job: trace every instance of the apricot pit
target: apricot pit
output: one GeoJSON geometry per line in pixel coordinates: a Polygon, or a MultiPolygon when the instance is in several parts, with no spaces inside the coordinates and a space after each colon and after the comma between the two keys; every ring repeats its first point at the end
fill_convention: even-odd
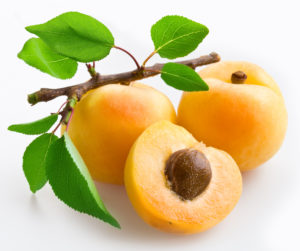
{"type": "Polygon", "coordinates": [[[184,200],[191,200],[203,192],[208,185],[211,179],[211,170],[210,165],[207,159],[204,154],[200,152],[195,149],[185,149],[174,152],[168,159],[166,164],[165,173],[171,185],[172,190],[177,194],[184,200]]]}

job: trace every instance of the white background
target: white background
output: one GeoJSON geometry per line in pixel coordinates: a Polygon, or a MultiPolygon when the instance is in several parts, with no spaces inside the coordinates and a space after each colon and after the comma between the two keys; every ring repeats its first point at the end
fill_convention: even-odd
{"type": "MultiPolygon", "coordinates": [[[[59,0],[27,1],[1,1],[0,6],[1,47],[0,120],[0,250],[155,250],[300,250],[299,240],[300,208],[300,159],[300,117],[299,48],[300,44],[299,33],[300,19],[298,1],[264,1],[260,0],[238,1],[199,1],[141,1],[65,1],[59,0]],[[88,216],[75,212],[56,199],[48,185],[35,195],[31,194],[22,171],[22,155],[25,147],[33,138],[6,131],[8,124],[35,120],[55,111],[65,99],[61,98],[51,102],[30,107],[26,101],[26,95],[42,87],[59,87],[84,81],[89,77],[82,65],[73,80],[64,81],[53,78],[30,67],[16,57],[24,42],[32,36],[24,30],[25,26],[44,22],[59,14],[71,10],[80,11],[98,19],[110,28],[115,37],[116,45],[126,48],[134,54],[140,62],[150,53],[153,47],[150,35],[150,26],[163,16],[169,14],[180,14],[207,25],[210,30],[210,34],[194,53],[187,57],[191,58],[215,51],[221,55],[223,60],[246,60],[260,65],[272,75],[281,87],[286,103],[289,115],[289,124],[286,139],[280,151],[269,161],[258,169],[243,175],[244,187],[242,197],[234,211],[221,223],[207,232],[190,236],[180,236],[163,233],[147,225],[137,216],[128,200],[124,188],[111,185],[97,184],[101,196],[109,209],[122,225],[122,230],[118,230],[88,216]]],[[[119,51],[112,51],[110,56],[96,66],[102,74],[132,70],[134,65],[126,55],[119,51]]],[[[180,92],[166,86],[157,77],[143,81],[166,93],[177,106],[180,96],[180,92]]],[[[154,57],[149,63],[163,60],[154,57]]]]}

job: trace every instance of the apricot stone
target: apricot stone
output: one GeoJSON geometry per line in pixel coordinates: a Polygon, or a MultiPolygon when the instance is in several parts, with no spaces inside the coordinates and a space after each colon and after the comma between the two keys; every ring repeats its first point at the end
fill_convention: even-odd
{"type": "Polygon", "coordinates": [[[160,120],[169,120],[175,123],[176,114],[173,106],[169,99],[163,94],[155,89],[139,83],[133,83],[128,86],[113,84],[104,86],[89,92],[78,102],[74,110],[74,114],[68,129],[69,135],[80,153],[88,168],[93,178],[98,181],[116,184],[123,184],[123,171],[125,166],[125,162],[131,146],[139,135],[151,124],[160,120]]]}
{"type": "Polygon", "coordinates": [[[124,176],[125,180],[125,186],[129,197],[135,209],[145,222],[161,230],[176,233],[194,233],[203,231],[215,225],[225,218],[232,210],[238,201],[242,191],[242,181],[240,171],[234,160],[226,152],[210,147],[206,147],[203,143],[199,143],[187,130],[168,121],[160,121],[153,124],[142,133],[131,148],[126,164],[124,176]],[[181,184],[175,184],[186,188],[189,184],[191,187],[196,186],[201,188],[200,194],[197,195],[193,194],[191,198],[186,199],[179,195],[176,189],[174,192],[170,183],[168,171],[166,171],[170,163],[181,168],[170,175],[177,175],[176,179],[180,181],[185,181],[181,184]],[[197,171],[190,166],[197,166],[202,167],[197,171]],[[203,191],[200,180],[206,183],[203,191]],[[193,176],[188,173],[191,168],[191,171],[193,176]]]}
{"type": "Polygon", "coordinates": [[[220,62],[207,67],[200,71],[199,73],[209,86],[209,91],[203,92],[185,92],[182,96],[178,109],[178,124],[184,127],[193,134],[196,139],[204,142],[208,145],[222,149],[229,153],[235,160],[242,171],[253,169],[271,158],[279,149],[283,141],[287,126],[287,113],[282,95],[278,86],[272,78],[261,68],[254,64],[246,62],[220,62]],[[239,82],[235,84],[230,81],[239,82]]]}

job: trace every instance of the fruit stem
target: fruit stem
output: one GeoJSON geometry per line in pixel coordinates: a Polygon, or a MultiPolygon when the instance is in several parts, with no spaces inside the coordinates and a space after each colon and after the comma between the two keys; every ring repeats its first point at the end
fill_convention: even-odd
{"type": "Polygon", "coordinates": [[[234,84],[242,84],[246,81],[247,77],[247,75],[242,71],[237,71],[233,73],[232,72],[231,78],[231,82],[234,84]]]}

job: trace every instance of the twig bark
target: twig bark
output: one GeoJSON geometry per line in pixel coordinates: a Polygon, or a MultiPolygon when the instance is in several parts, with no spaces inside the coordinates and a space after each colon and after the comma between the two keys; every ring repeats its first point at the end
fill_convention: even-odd
{"type": "MultiPolygon", "coordinates": [[[[109,84],[113,84],[118,83],[128,85],[130,82],[154,76],[159,74],[164,64],[156,64],[150,67],[146,67],[143,69],[137,70],[121,73],[109,75],[101,75],[98,73],[93,77],[86,82],[79,84],[62,88],[55,89],[43,88],[33,93],[28,95],[28,102],[33,105],[39,102],[46,102],[56,98],[60,96],[66,96],[69,98],[76,96],[78,101],[87,91],[109,84]]],[[[213,63],[220,61],[220,57],[217,53],[213,52],[208,55],[201,56],[201,57],[189,60],[177,62],[178,63],[186,65],[194,69],[199,66],[205,65],[213,63]]]]}

